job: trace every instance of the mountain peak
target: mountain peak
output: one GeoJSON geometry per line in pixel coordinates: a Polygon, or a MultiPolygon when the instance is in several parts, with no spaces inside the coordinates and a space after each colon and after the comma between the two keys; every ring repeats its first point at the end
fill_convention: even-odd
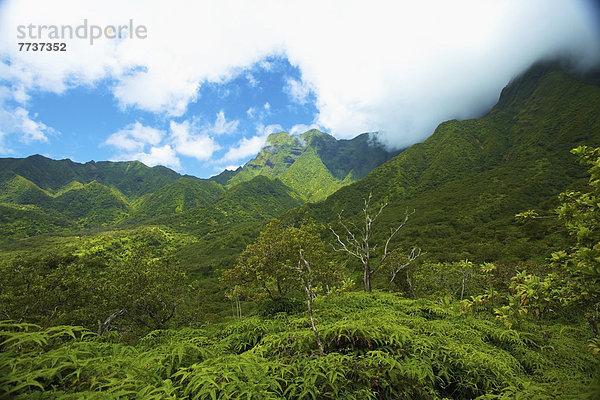
{"type": "Polygon", "coordinates": [[[329,134],[315,128],[298,135],[293,135],[287,132],[280,132],[269,135],[266,144],[257,156],[236,172],[218,176],[220,183],[231,186],[247,181],[259,175],[273,179],[278,178],[291,189],[299,199],[306,201],[315,201],[322,200],[339,188],[363,177],[374,168],[380,165],[398,153],[392,153],[380,146],[372,146],[363,134],[351,140],[338,140],[329,134]]]}
{"type": "Polygon", "coordinates": [[[287,132],[282,131],[282,132],[273,133],[268,136],[265,147],[272,146],[280,146],[288,144],[293,144],[295,137],[287,132]]]}

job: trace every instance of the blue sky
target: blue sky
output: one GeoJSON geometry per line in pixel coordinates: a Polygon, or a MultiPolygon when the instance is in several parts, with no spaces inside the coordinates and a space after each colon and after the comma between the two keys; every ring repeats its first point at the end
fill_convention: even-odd
{"type": "MultiPolygon", "coordinates": [[[[101,81],[92,86],[78,86],[59,93],[35,91],[29,93],[28,107],[35,118],[51,128],[45,141],[23,141],[17,136],[9,136],[3,144],[12,150],[8,155],[19,157],[37,153],[56,159],[68,158],[78,162],[86,162],[90,160],[126,160],[140,157],[139,153],[148,153],[152,147],[161,147],[170,143],[172,134],[171,124],[185,125],[190,132],[197,135],[205,135],[213,140],[203,146],[215,149],[209,154],[203,151],[197,158],[192,154],[181,154],[157,159],[180,172],[202,177],[208,177],[227,168],[237,167],[252,158],[260,148],[269,133],[283,131],[299,133],[309,128],[317,112],[314,95],[307,89],[298,89],[300,72],[283,57],[268,57],[240,72],[225,83],[208,83],[200,87],[196,100],[188,104],[185,112],[177,117],[141,110],[134,107],[122,107],[112,95],[110,81],[101,81]],[[161,140],[127,148],[123,143],[129,139],[142,143],[136,139],[136,131],[143,132],[144,128],[162,131],[161,140]]],[[[141,156],[141,160],[151,164],[155,163],[154,158],[141,156]]]]}
{"type": "Polygon", "coordinates": [[[286,131],[296,134],[315,127],[340,138],[351,138],[361,133],[378,131],[381,142],[391,148],[401,148],[426,139],[438,124],[446,120],[479,117],[495,104],[504,85],[537,61],[567,56],[579,70],[587,70],[600,62],[599,10],[592,0],[503,0],[424,0],[415,2],[340,0],[253,0],[176,0],[167,2],[159,0],[4,0],[0,2],[0,157],[23,157],[38,153],[54,158],[70,158],[81,163],[90,160],[139,160],[148,165],[164,165],[183,173],[204,177],[241,165],[256,155],[271,132],[286,131]],[[65,43],[67,52],[21,50],[18,42],[50,42],[65,43]],[[82,34],[56,37],[66,27],[82,34]],[[119,38],[112,34],[117,27],[130,25],[119,38]],[[103,34],[91,41],[93,29],[103,34]]]}

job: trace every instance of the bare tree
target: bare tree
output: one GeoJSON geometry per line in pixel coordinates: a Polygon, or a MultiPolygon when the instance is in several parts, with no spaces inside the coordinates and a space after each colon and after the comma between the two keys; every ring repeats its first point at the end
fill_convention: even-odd
{"type": "MultiPolygon", "coordinates": [[[[372,195],[370,193],[368,198],[364,200],[364,206],[363,210],[364,220],[364,227],[360,229],[353,226],[354,231],[349,228],[347,223],[342,220],[341,212],[338,216],[339,222],[343,229],[343,233],[339,234],[330,227],[330,229],[336,237],[337,243],[333,245],[334,251],[342,251],[360,260],[363,266],[363,283],[365,292],[372,292],[372,276],[382,268],[390,255],[398,251],[400,248],[390,245],[392,240],[401,228],[405,225],[409,218],[415,211],[409,212],[406,210],[405,217],[399,225],[391,229],[384,246],[381,256],[372,260],[374,251],[376,250],[377,245],[371,246],[371,242],[373,234],[373,226],[379,216],[388,203],[383,203],[375,214],[370,208],[372,195]]],[[[395,278],[397,273],[412,263],[421,253],[420,249],[413,248],[408,258],[407,262],[392,269],[392,282],[395,278]]]]}
{"type": "Polygon", "coordinates": [[[317,345],[319,349],[319,355],[322,356],[324,355],[324,351],[320,336],[315,324],[313,315],[312,306],[312,301],[314,297],[314,293],[312,287],[312,270],[309,262],[305,258],[302,250],[299,251],[300,257],[297,268],[300,273],[301,281],[307,297],[307,308],[312,329],[314,333],[316,340],[317,345]]]}

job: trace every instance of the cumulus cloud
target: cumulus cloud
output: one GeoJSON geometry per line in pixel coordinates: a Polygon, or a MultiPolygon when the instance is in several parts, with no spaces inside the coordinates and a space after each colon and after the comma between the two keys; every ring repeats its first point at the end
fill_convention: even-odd
{"type": "MultiPolygon", "coordinates": [[[[201,161],[208,160],[220,147],[211,136],[206,133],[206,129],[194,121],[185,120],[181,122],[170,121],[168,134],[164,131],[136,122],[125,127],[110,135],[104,143],[115,148],[118,152],[112,159],[117,160],[138,160],[148,165],[162,165],[179,170],[181,166],[179,156],[192,157],[201,161]]],[[[224,128],[219,124],[215,124],[220,129],[224,128]]]]}
{"type": "Polygon", "coordinates": [[[222,109],[217,115],[216,119],[213,125],[209,130],[211,132],[218,135],[225,134],[229,134],[235,132],[240,122],[236,120],[231,121],[227,121],[224,114],[222,109]]]}
{"type": "Polygon", "coordinates": [[[32,141],[38,141],[45,142],[48,140],[47,135],[48,132],[52,132],[53,130],[41,122],[31,119],[27,110],[21,107],[18,107],[13,110],[13,121],[15,125],[15,128],[22,132],[21,140],[25,143],[29,143],[32,141]]]}
{"type": "Polygon", "coordinates": [[[180,161],[174,149],[168,144],[160,146],[165,136],[166,132],[142,124],[138,121],[125,127],[110,135],[103,144],[114,147],[118,153],[112,157],[112,160],[121,161],[138,160],[149,166],[161,165],[176,169],[181,167],[180,161]]]}
{"type": "Polygon", "coordinates": [[[280,124],[273,124],[265,126],[261,123],[259,123],[256,130],[256,134],[250,138],[243,137],[235,146],[230,147],[219,162],[220,164],[229,163],[247,158],[258,153],[265,144],[269,135],[273,133],[284,131],[280,124]]]}
{"type": "Polygon", "coordinates": [[[105,142],[105,144],[113,146],[121,150],[131,152],[139,151],[143,150],[146,145],[156,145],[160,143],[165,133],[166,132],[147,126],[145,126],[136,121],[134,124],[131,124],[120,130],[110,135],[105,142]]]}
{"type": "Polygon", "coordinates": [[[339,137],[350,137],[365,131],[382,131],[381,139],[391,146],[404,146],[426,138],[440,121],[452,118],[465,118],[478,115],[494,104],[502,88],[513,77],[541,58],[566,55],[575,59],[582,68],[600,60],[600,33],[596,21],[598,14],[591,1],[537,0],[480,0],[399,2],[342,0],[326,2],[311,0],[280,2],[269,0],[221,2],[183,0],[172,2],[134,0],[126,2],[111,0],[97,2],[70,0],[6,0],[0,7],[0,59],[0,77],[24,88],[23,94],[35,89],[59,92],[76,85],[92,85],[105,78],[113,82],[113,94],[123,107],[133,107],[174,117],[182,115],[190,102],[197,100],[199,87],[204,84],[226,82],[257,63],[268,71],[267,56],[286,56],[301,71],[301,80],[289,85],[290,96],[304,102],[309,87],[314,96],[318,113],[314,122],[339,137]],[[92,46],[82,40],[67,40],[67,54],[19,52],[14,39],[18,24],[80,24],[84,17],[99,25],[126,23],[130,18],[148,27],[148,39],[100,40],[92,46]]]}
{"type": "Polygon", "coordinates": [[[284,89],[288,94],[291,100],[301,105],[306,104],[311,91],[309,85],[302,81],[299,81],[292,78],[288,78],[285,85],[284,89]]]}
{"type": "Polygon", "coordinates": [[[177,170],[179,170],[181,167],[180,161],[175,151],[169,144],[163,146],[157,147],[151,147],[149,152],[146,153],[142,152],[134,154],[132,158],[128,159],[136,159],[149,166],[161,165],[177,170]]]}
{"type": "Polygon", "coordinates": [[[295,135],[301,134],[312,129],[323,129],[323,128],[316,124],[307,125],[305,124],[297,124],[293,126],[292,126],[289,131],[290,134],[295,135]]]}
{"type": "Polygon", "coordinates": [[[48,135],[57,134],[55,130],[37,119],[35,115],[31,116],[28,110],[21,105],[19,101],[23,95],[19,90],[13,91],[4,86],[0,86],[0,153],[7,154],[12,152],[9,146],[5,143],[8,138],[11,137],[22,143],[28,144],[35,141],[42,142],[48,142],[48,135]]]}
{"type": "Polygon", "coordinates": [[[173,121],[170,122],[171,138],[177,152],[184,155],[195,158],[200,161],[209,159],[215,151],[219,150],[220,146],[215,142],[213,138],[204,133],[201,133],[199,128],[193,123],[187,120],[180,123],[177,123],[173,121]]]}

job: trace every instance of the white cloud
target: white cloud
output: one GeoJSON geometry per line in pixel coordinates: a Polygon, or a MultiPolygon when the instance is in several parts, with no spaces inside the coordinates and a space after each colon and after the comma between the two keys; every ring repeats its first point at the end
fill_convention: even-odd
{"type": "Polygon", "coordinates": [[[259,82],[256,78],[252,73],[247,73],[245,76],[247,80],[249,85],[254,88],[258,86],[259,82]]]}
{"type": "Polygon", "coordinates": [[[316,124],[307,125],[303,124],[297,124],[291,127],[289,131],[290,134],[295,135],[301,134],[309,130],[314,129],[324,129],[322,128],[316,124]]]}
{"type": "Polygon", "coordinates": [[[198,96],[198,88],[208,82],[225,82],[256,63],[268,70],[267,56],[284,55],[301,71],[302,83],[314,92],[318,114],[315,122],[339,137],[350,137],[362,132],[380,130],[384,141],[395,146],[403,146],[425,138],[441,120],[474,116],[486,110],[496,101],[502,87],[515,75],[537,60],[561,54],[571,55],[583,66],[600,60],[600,32],[594,20],[598,15],[591,2],[555,0],[504,1],[482,0],[400,2],[339,0],[326,2],[311,0],[278,2],[270,0],[220,2],[216,0],[164,2],[158,0],[102,1],[54,0],[5,0],[0,7],[0,58],[7,61],[0,62],[0,77],[23,89],[23,96],[33,89],[59,92],[76,85],[93,85],[104,78],[114,82],[113,94],[123,107],[134,107],[171,116],[180,116],[198,96]],[[68,51],[64,54],[49,52],[19,52],[14,39],[18,24],[80,24],[86,18],[98,25],[127,23],[130,18],[148,28],[148,39],[98,40],[92,47],[84,40],[67,40],[68,51]],[[307,30],[306,21],[321,28],[307,30]]]}
{"type": "Polygon", "coordinates": [[[301,105],[303,105],[307,103],[311,90],[308,84],[303,81],[299,81],[292,78],[288,78],[284,89],[288,94],[291,100],[301,105]]]}
{"type": "Polygon", "coordinates": [[[209,130],[211,132],[218,135],[225,134],[229,134],[235,132],[240,122],[236,120],[231,121],[227,121],[224,114],[222,109],[217,115],[216,119],[213,125],[209,130]]]}
{"type": "Polygon", "coordinates": [[[13,110],[13,116],[16,129],[19,129],[22,133],[21,141],[28,143],[35,141],[45,142],[48,140],[47,133],[54,131],[43,123],[38,121],[35,121],[29,117],[28,111],[21,107],[18,107],[13,110]]]}
{"type": "Polygon", "coordinates": [[[254,107],[251,107],[246,110],[246,113],[249,118],[253,118],[255,114],[255,110],[256,111],[254,107]]]}
{"type": "Polygon", "coordinates": [[[123,109],[129,106],[135,106],[141,109],[157,113],[164,112],[171,116],[180,116],[185,113],[188,104],[196,100],[199,84],[192,79],[188,79],[177,74],[172,76],[165,72],[160,72],[160,70],[153,70],[139,72],[133,75],[123,76],[113,90],[114,95],[123,109]],[[165,90],[168,86],[169,90],[165,90]]]}
{"type": "Polygon", "coordinates": [[[266,109],[267,113],[269,111],[271,107],[269,102],[266,102],[263,107],[265,111],[266,109]]]}
{"type": "Polygon", "coordinates": [[[140,152],[132,154],[123,154],[113,159],[116,160],[121,160],[126,161],[133,160],[137,160],[148,166],[162,165],[177,170],[181,169],[180,161],[175,151],[169,144],[163,146],[157,147],[154,146],[150,148],[149,152],[140,152]]]}
{"type": "Polygon", "coordinates": [[[214,124],[201,126],[195,121],[185,120],[181,122],[170,121],[168,136],[165,131],[144,125],[138,122],[128,125],[109,136],[103,144],[112,146],[117,149],[117,154],[112,158],[118,160],[138,160],[148,165],[163,165],[177,169],[181,168],[179,156],[192,157],[200,161],[204,161],[210,159],[214,152],[219,150],[220,146],[208,133],[217,131],[221,133],[225,133],[237,127],[237,121],[229,122],[225,120],[224,113],[220,111],[214,124]]]}
{"type": "Polygon", "coordinates": [[[34,141],[41,142],[48,142],[48,135],[57,134],[55,130],[37,119],[36,115],[30,116],[29,111],[20,105],[18,100],[22,99],[23,93],[18,90],[11,90],[4,86],[0,86],[0,153],[6,154],[12,152],[10,148],[5,144],[6,139],[10,137],[14,137],[19,141],[23,143],[28,144],[34,141]]]}
{"type": "Polygon", "coordinates": [[[134,124],[131,124],[120,130],[110,135],[105,142],[105,144],[113,146],[120,150],[129,152],[142,151],[146,145],[156,145],[160,143],[165,133],[165,132],[151,127],[145,126],[136,121],[134,124]]]}
{"type": "Polygon", "coordinates": [[[215,151],[219,150],[220,146],[209,136],[206,134],[198,132],[201,130],[194,124],[187,120],[186,120],[181,123],[177,123],[173,121],[170,122],[170,128],[171,132],[170,139],[174,145],[175,149],[178,153],[186,156],[193,157],[200,161],[209,159],[215,151]]]}
{"type": "Polygon", "coordinates": [[[137,160],[149,166],[161,165],[175,169],[181,169],[181,164],[176,152],[169,143],[161,145],[165,136],[166,132],[152,127],[146,126],[137,121],[119,130],[108,137],[104,144],[116,148],[118,153],[112,157],[112,160],[124,161],[137,160]]]}
{"type": "Polygon", "coordinates": [[[256,135],[248,139],[244,137],[239,141],[237,145],[230,148],[228,150],[220,161],[221,162],[231,162],[243,159],[251,156],[257,154],[264,145],[268,136],[260,135],[256,135]]]}
{"type": "Polygon", "coordinates": [[[230,147],[219,163],[228,163],[244,159],[257,154],[265,144],[269,135],[273,133],[282,131],[284,129],[278,124],[274,124],[265,126],[261,122],[257,126],[257,134],[249,138],[243,138],[234,146],[230,147]]]}

